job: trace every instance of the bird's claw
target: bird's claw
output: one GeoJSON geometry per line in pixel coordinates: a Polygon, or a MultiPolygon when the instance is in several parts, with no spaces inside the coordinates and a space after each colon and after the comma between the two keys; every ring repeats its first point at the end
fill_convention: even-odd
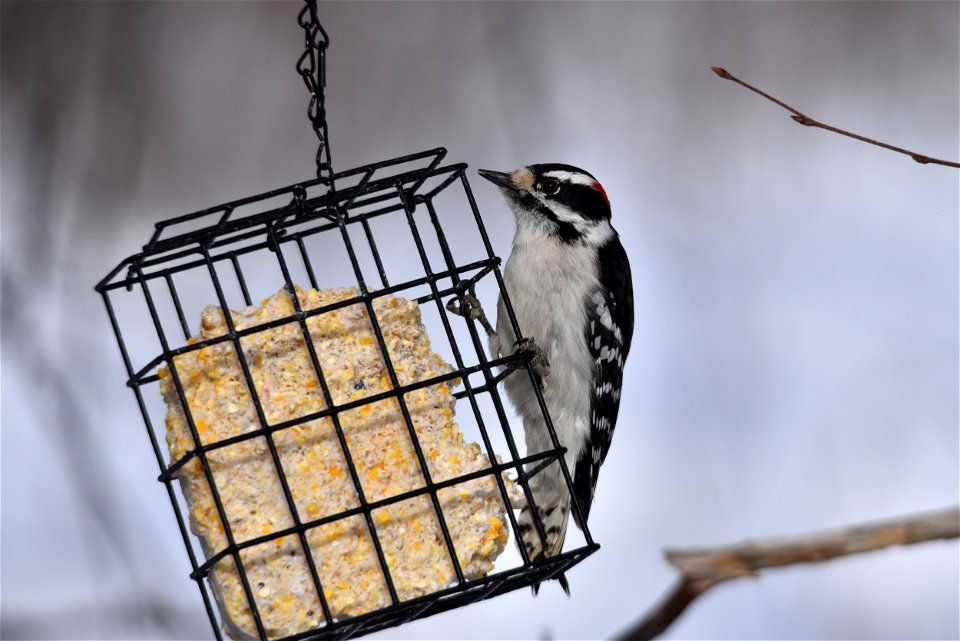
{"type": "MultiPolygon", "coordinates": [[[[481,323],[488,335],[493,335],[495,332],[487,319],[480,302],[476,295],[474,282],[470,281],[466,287],[458,287],[457,297],[451,299],[446,303],[446,308],[449,312],[463,317],[469,320],[475,320],[481,323]]],[[[465,284],[469,281],[464,281],[461,285],[465,284]]]]}
{"type": "Polygon", "coordinates": [[[482,307],[475,294],[474,287],[470,286],[466,292],[461,293],[459,297],[450,299],[446,306],[449,312],[474,320],[479,319],[483,314],[482,307]]]}
{"type": "MultiPolygon", "coordinates": [[[[515,342],[516,350],[517,353],[530,353],[529,359],[532,366],[538,382],[542,388],[545,388],[550,374],[550,364],[545,352],[536,343],[533,338],[527,337],[515,342]]],[[[523,366],[523,361],[516,361],[514,367],[519,368],[523,366]]]]}

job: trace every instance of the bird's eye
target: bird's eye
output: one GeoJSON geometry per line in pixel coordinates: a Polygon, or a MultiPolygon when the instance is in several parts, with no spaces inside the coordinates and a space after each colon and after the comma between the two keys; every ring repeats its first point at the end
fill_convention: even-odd
{"type": "Polygon", "coordinates": [[[558,193],[560,189],[560,184],[558,180],[551,178],[547,178],[538,185],[538,190],[547,195],[554,195],[558,193]]]}

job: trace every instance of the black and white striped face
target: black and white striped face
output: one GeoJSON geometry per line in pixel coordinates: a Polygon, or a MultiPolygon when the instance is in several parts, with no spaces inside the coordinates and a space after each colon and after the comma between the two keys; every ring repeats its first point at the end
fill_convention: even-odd
{"type": "Polygon", "coordinates": [[[500,187],[517,218],[518,234],[544,234],[554,236],[565,242],[599,245],[607,241],[613,232],[610,226],[611,208],[604,189],[592,175],[576,167],[560,164],[535,164],[507,173],[478,169],[479,174],[500,187]]]}

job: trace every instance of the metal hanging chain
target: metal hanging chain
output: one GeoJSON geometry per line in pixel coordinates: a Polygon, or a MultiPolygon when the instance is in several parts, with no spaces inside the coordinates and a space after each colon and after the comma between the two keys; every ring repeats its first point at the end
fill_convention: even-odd
{"type": "Polygon", "coordinates": [[[326,118],[324,89],[326,80],[325,71],[325,55],[329,42],[329,37],[320,23],[317,14],[317,0],[305,0],[305,5],[298,15],[298,22],[305,32],[305,50],[298,60],[297,69],[311,94],[310,102],[307,113],[317,137],[319,144],[316,156],[317,178],[329,178],[333,174],[326,118]]]}

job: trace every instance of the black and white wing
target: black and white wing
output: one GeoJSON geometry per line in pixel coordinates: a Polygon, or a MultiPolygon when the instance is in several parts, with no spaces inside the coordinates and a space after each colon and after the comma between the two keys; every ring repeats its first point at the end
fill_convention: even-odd
{"type": "Polygon", "coordinates": [[[631,344],[634,320],[632,279],[628,259],[618,237],[600,249],[599,262],[601,287],[589,296],[588,302],[587,342],[596,367],[592,384],[589,437],[577,460],[574,476],[574,491],[586,519],[592,502],[600,468],[608,452],[617,418],[621,396],[624,364],[631,344]]]}

